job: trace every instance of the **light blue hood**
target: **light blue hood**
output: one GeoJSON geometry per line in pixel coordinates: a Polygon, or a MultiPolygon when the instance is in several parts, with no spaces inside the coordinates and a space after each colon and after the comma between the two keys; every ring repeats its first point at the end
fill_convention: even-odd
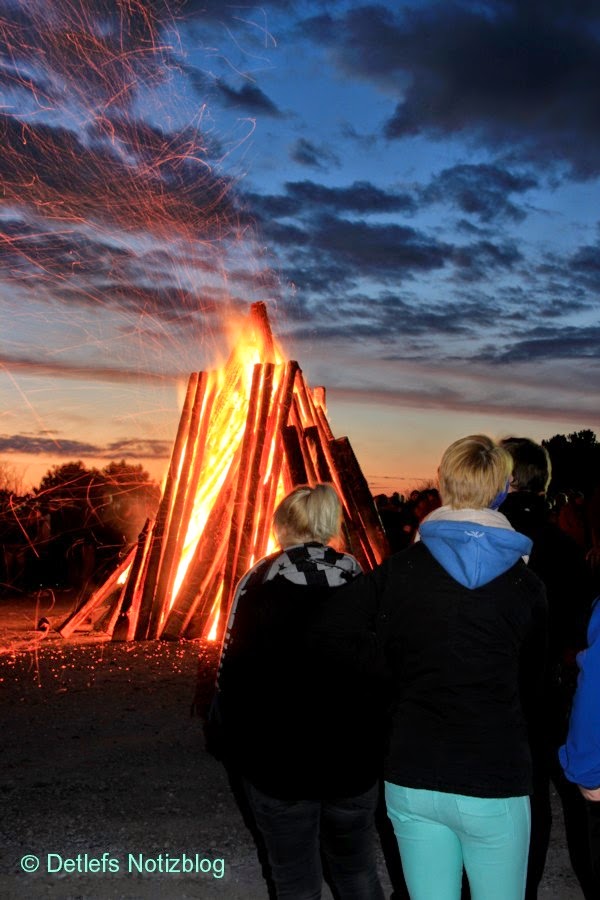
{"type": "Polygon", "coordinates": [[[512,567],[521,557],[529,554],[532,547],[532,541],[524,535],[509,528],[492,526],[475,522],[434,519],[423,521],[419,529],[421,540],[439,563],[457,582],[470,589],[477,588],[491,581],[512,567]]]}

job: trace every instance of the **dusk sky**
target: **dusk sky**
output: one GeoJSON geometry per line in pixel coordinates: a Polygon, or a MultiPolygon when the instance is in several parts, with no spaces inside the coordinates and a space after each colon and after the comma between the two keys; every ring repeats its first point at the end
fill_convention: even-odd
{"type": "Polygon", "coordinates": [[[326,385],[331,425],[336,436],[348,435],[373,490],[391,492],[433,475],[442,451],[452,440],[472,432],[541,438],[600,425],[600,4],[586,0],[361,3],[271,0],[258,6],[203,0],[166,4],[160,0],[0,0],[0,196],[0,459],[22,467],[26,487],[37,483],[50,465],[77,459],[96,466],[124,457],[160,477],[168,462],[187,376],[193,370],[215,367],[227,352],[231,321],[257,299],[268,303],[273,326],[288,356],[298,360],[310,385],[326,385]]]}

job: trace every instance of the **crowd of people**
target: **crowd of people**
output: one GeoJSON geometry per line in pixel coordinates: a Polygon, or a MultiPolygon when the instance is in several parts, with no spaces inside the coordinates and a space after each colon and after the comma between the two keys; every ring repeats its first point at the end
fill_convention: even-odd
{"type": "Polygon", "coordinates": [[[238,585],[227,628],[208,729],[219,734],[220,754],[250,810],[266,852],[273,896],[301,900],[320,897],[324,871],[338,899],[367,900],[384,896],[375,865],[375,824],[380,785],[402,862],[402,883],[396,883],[394,896],[420,900],[523,900],[537,897],[550,836],[550,783],[555,784],[562,802],[572,864],[586,899],[600,896],[600,713],[595,699],[600,691],[600,613],[593,611],[597,554],[564,528],[564,516],[546,500],[551,465],[545,448],[521,437],[498,443],[481,434],[455,441],[444,453],[439,467],[439,490],[429,489],[409,498],[376,498],[394,552],[371,572],[363,573],[341,544],[342,506],[331,485],[296,488],[277,508],[273,527],[281,549],[255,564],[238,585]]]}

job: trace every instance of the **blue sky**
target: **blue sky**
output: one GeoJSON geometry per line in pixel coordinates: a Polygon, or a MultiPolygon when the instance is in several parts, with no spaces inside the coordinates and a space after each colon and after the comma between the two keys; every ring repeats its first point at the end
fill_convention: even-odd
{"type": "Polygon", "coordinates": [[[19,462],[35,482],[50,464],[78,457],[95,464],[116,457],[144,461],[155,475],[164,469],[176,426],[183,382],[191,370],[214,366],[226,351],[230,321],[254,300],[265,300],[288,355],[299,360],[311,384],[326,384],[334,433],[349,435],[373,489],[395,489],[432,474],[444,446],[464,433],[527,434],[539,439],[556,433],[600,426],[600,228],[600,8],[592,2],[290,2],[232,5],[212,1],[165,4],[160,0],[3,1],[0,47],[3,206],[0,215],[0,458],[19,462]]]}

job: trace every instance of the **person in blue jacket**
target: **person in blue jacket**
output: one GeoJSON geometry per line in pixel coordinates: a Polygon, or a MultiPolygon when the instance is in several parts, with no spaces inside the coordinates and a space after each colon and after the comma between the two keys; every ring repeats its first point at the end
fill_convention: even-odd
{"type": "Polygon", "coordinates": [[[386,660],[391,698],[391,730],[384,768],[386,806],[396,835],[410,900],[460,900],[463,867],[468,877],[472,900],[520,900],[524,897],[530,830],[531,757],[524,704],[535,710],[543,682],[547,634],[545,586],[526,564],[532,540],[517,532],[496,508],[505,496],[512,467],[510,454],[485,435],[473,435],[456,441],[445,452],[438,470],[443,506],[429,514],[419,526],[419,540],[343,588],[322,606],[319,628],[332,644],[373,628],[386,660]]]}
{"type": "Polygon", "coordinates": [[[597,890],[600,897],[600,601],[600,597],[595,604],[588,628],[588,648],[577,655],[579,673],[566,742],[559,750],[559,758],[567,779],[578,786],[587,803],[589,844],[597,890]]]}

